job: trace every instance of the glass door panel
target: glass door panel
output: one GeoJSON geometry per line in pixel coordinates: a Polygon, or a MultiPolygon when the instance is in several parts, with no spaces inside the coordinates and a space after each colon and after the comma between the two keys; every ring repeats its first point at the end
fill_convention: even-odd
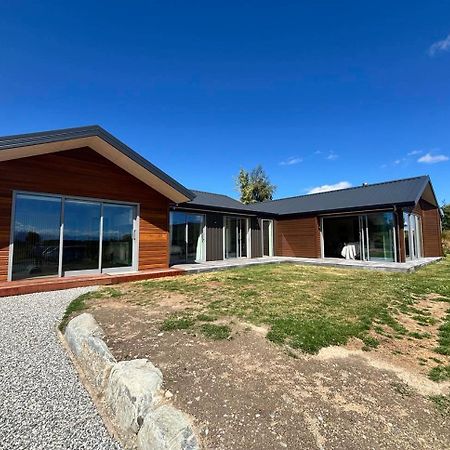
{"type": "Polygon", "coordinates": [[[63,271],[67,272],[81,271],[100,272],[100,229],[101,203],[77,200],[66,200],[64,203],[64,231],[63,254],[63,271]]]}
{"type": "Polygon", "coordinates": [[[102,269],[119,268],[125,268],[132,267],[133,263],[134,222],[136,215],[134,206],[104,203],[103,206],[103,223],[102,246],[102,269]]]}
{"type": "Polygon", "coordinates": [[[272,225],[272,221],[270,220],[263,220],[262,223],[263,245],[263,256],[273,256],[273,242],[272,225]]]}
{"type": "Polygon", "coordinates": [[[13,232],[12,280],[44,276],[58,275],[61,219],[61,198],[56,197],[21,194],[16,194],[15,199],[15,208],[13,232]]]}
{"type": "Polygon", "coordinates": [[[171,264],[186,263],[186,213],[176,212],[170,212],[170,240],[171,244],[170,249],[170,258],[171,264]]]}
{"type": "Polygon", "coordinates": [[[187,239],[187,243],[186,258],[187,262],[197,262],[203,260],[203,237],[204,219],[203,215],[186,214],[187,239]]]}
{"type": "Polygon", "coordinates": [[[367,215],[367,244],[368,260],[376,260],[393,261],[395,260],[394,253],[394,238],[393,234],[394,224],[394,215],[390,212],[367,215]]]}
{"type": "Polygon", "coordinates": [[[238,219],[237,226],[238,224],[238,229],[239,241],[237,250],[238,254],[238,257],[246,257],[247,255],[247,220],[245,219],[238,219]]]}
{"type": "Polygon", "coordinates": [[[225,217],[225,258],[237,258],[237,246],[238,242],[237,227],[237,219],[230,217],[225,217]]]}

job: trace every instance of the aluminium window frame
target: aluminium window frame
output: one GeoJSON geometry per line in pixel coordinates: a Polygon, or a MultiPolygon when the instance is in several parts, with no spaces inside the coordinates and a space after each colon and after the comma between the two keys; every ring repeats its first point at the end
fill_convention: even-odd
{"type": "Polygon", "coordinates": [[[51,197],[61,199],[60,230],[58,270],[58,275],[54,275],[60,278],[81,275],[114,273],[137,272],[139,267],[140,229],[140,203],[102,198],[71,195],[55,193],[50,193],[37,191],[13,190],[12,195],[12,203],[10,219],[10,230],[7,281],[12,281],[12,277],[14,246],[14,229],[15,223],[16,201],[18,195],[29,195],[39,197],[51,197]],[[62,266],[63,256],[64,228],[64,204],[66,199],[99,203],[101,208],[99,244],[99,270],[95,269],[83,271],[69,271],[65,273],[62,266]],[[103,241],[103,204],[110,204],[130,206],[135,207],[135,216],[133,220],[133,250],[132,265],[128,267],[112,268],[102,268],[102,253],[101,253],[103,241]]]}

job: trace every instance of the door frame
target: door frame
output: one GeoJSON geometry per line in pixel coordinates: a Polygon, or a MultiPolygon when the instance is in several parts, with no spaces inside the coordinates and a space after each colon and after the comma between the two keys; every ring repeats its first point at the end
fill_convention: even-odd
{"type": "Polygon", "coordinates": [[[188,264],[193,264],[187,261],[188,232],[188,226],[189,222],[185,219],[184,228],[184,236],[185,254],[185,258],[184,262],[177,262],[174,264],[171,263],[171,257],[172,235],[171,230],[170,232],[172,226],[171,221],[172,214],[182,214],[186,217],[191,216],[202,216],[202,230],[201,234],[202,244],[202,260],[195,260],[194,263],[200,263],[206,261],[206,222],[206,214],[202,213],[193,212],[189,212],[182,210],[170,210],[169,213],[169,265],[188,264]]]}
{"type": "Polygon", "coordinates": [[[223,215],[223,225],[222,229],[223,241],[223,260],[231,259],[244,258],[251,258],[251,226],[250,219],[247,217],[238,216],[234,215],[223,215]],[[226,258],[226,226],[227,218],[239,220],[236,226],[236,257],[226,258]],[[244,237],[244,233],[239,233],[240,226],[238,224],[241,220],[245,222],[246,232],[244,237]],[[246,244],[246,256],[242,256],[242,247],[241,243],[245,237],[246,244]]]}
{"type": "Polygon", "coordinates": [[[323,223],[324,219],[340,218],[347,217],[358,217],[359,226],[360,261],[370,261],[369,244],[368,215],[375,214],[390,213],[394,214],[394,218],[392,230],[393,246],[393,254],[394,258],[393,262],[398,262],[397,247],[397,233],[395,215],[393,210],[388,209],[386,210],[382,210],[366,211],[358,213],[348,213],[333,215],[334,214],[320,216],[320,236],[321,258],[329,258],[324,256],[324,230],[323,223]]]}
{"type": "Polygon", "coordinates": [[[10,222],[10,233],[8,263],[7,281],[12,281],[12,272],[14,249],[14,231],[16,202],[17,194],[30,195],[40,197],[52,197],[61,199],[60,229],[59,244],[58,274],[50,276],[66,277],[92,274],[134,272],[138,270],[139,254],[140,203],[115,200],[93,197],[88,197],[62,194],[20,190],[13,190],[12,195],[12,202],[10,222]],[[98,269],[81,270],[64,272],[63,267],[64,220],[64,205],[66,199],[99,203],[101,207],[99,243],[99,265],[98,269]],[[102,266],[102,247],[103,225],[103,203],[133,206],[135,211],[133,225],[132,265],[128,267],[104,269],[102,266]]]}
{"type": "Polygon", "coordinates": [[[273,219],[261,219],[261,246],[262,244],[261,251],[262,257],[273,257],[274,255],[274,223],[273,219]],[[264,222],[269,222],[269,255],[264,255],[264,222]]]}

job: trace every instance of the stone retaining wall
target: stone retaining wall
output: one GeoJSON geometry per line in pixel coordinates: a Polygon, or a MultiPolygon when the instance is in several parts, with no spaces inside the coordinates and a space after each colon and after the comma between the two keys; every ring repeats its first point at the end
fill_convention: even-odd
{"type": "Polygon", "coordinates": [[[104,332],[91,314],[84,313],[69,321],[64,334],[67,344],[88,380],[102,398],[112,417],[113,422],[122,434],[135,436],[138,450],[199,450],[200,446],[188,416],[167,403],[161,388],[163,380],[162,372],[147,359],[117,362],[104,341],[104,332]]]}

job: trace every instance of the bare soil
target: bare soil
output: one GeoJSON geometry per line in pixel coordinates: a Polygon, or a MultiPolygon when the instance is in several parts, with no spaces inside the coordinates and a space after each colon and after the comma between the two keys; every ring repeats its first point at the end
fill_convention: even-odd
{"type": "MultiPolygon", "coordinates": [[[[186,309],[186,299],[181,295],[171,293],[152,304],[136,305],[125,298],[96,300],[90,304],[90,309],[107,334],[107,342],[117,359],[148,358],[164,372],[164,388],[173,394],[172,400],[177,407],[192,416],[206,449],[223,450],[227,449],[264,450],[281,448],[298,449],[359,449],[363,448],[386,449],[450,449],[450,418],[442,414],[425,394],[420,383],[406,383],[421,376],[408,364],[396,371],[387,364],[378,364],[375,359],[384,356],[381,350],[369,353],[356,350],[323,349],[318,356],[307,356],[273,344],[265,338],[266,329],[230,321],[233,331],[230,340],[212,341],[194,330],[161,332],[160,327],[164,319],[173,312],[186,309]],[[408,378],[408,370],[415,372],[408,378]]],[[[443,384],[435,389],[446,389],[443,384]]]]}

